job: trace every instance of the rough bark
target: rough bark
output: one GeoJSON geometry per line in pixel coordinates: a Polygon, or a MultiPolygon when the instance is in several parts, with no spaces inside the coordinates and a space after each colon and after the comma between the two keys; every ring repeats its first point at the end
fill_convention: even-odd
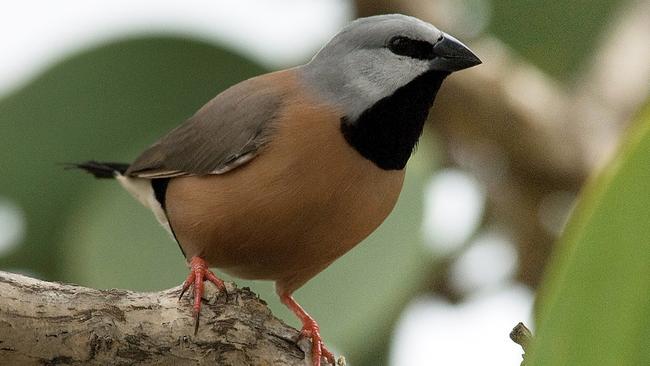
{"type": "Polygon", "coordinates": [[[155,293],[140,293],[116,289],[100,290],[65,284],[46,282],[15,274],[0,272],[0,364],[15,365],[200,365],[309,365],[305,357],[310,346],[308,341],[295,342],[300,333],[273,316],[263,301],[247,288],[239,289],[227,283],[228,295],[217,293],[215,288],[206,283],[207,296],[202,309],[200,327],[197,335],[193,335],[190,296],[178,301],[179,287],[155,293]]]}

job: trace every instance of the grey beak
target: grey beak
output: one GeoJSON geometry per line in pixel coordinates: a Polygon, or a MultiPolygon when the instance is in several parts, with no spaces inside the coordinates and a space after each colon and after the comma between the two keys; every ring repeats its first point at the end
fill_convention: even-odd
{"type": "Polygon", "coordinates": [[[435,70],[453,72],[472,67],[482,63],[480,59],[466,46],[452,36],[445,33],[444,32],[442,38],[434,44],[433,50],[437,57],[431,61],[431,69],[435,70]]]}

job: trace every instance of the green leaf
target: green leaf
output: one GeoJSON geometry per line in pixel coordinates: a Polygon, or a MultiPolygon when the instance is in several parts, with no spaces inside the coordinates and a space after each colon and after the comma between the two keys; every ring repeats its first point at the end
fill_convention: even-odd
{"type": "Polygon", "coordinates": [[[540,304],[539,327],[528,365],[590,365],[608,366],[650,365],[650,106],[647,107],[635,127],[629,132],[625,143],[618,155],[601,174],[585,188],[575,212],[560,243],[543,290],[540,304]]]}

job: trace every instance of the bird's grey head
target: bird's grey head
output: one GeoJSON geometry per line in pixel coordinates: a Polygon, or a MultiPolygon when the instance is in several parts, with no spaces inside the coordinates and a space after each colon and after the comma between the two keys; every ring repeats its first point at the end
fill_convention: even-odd
{"type": "Polygon", "coordinates": [[[310,62],[302,67],[305,77],[312,86],[325,97],[343,109],[348,118],[354,119],[378,101],[390,95],[425,72],[433,70],[446,74],[480,64],[480,60],[463,44],[430,24],[413,17],[397,14],[358,18],[345,27],[326,44],[314,57],[310,62]]]}

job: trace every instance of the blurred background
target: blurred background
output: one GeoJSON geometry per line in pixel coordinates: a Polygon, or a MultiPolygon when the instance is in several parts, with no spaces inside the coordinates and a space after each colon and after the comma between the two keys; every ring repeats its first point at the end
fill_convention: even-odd
{"type": "MultiPolygon", "coordinates": [[[[443,87],[434,106],[424,138],[409,165],[404,189],[394,213],[371,237],[297,292],[295,297],[319,322],[326,342],[353,365],[519,365],[521,349],[507,338],[510,330],[519,320],[531,325],[534,297],[550,254],[585,180],[609,159],[632,118],[648,98],[650,79],[650,2],[633,0],[576,0],[567,2],[498,0],[290,0],[80,1],[55,2],[28,0],[3,4],[0,13],[0,268],[48,280],[72,282],[90,287],[158,290],[178,285],[186,275],[185,262],[177,247],[151,215],[114,182],[98,181],[77,171],[63,171],[61,163],[89,160],[128,161],[222,90],[248,77],[306,62],[337,30],[355,17],[396,12],[419,16],[469,44],[483,61],[483,65],[451,76],[443,87]]],[[[238,281],[239,286],[250,286],[269,303],[275,314],[297,327],[298,322],[277,300],[271,283],[238,281]]]]}

